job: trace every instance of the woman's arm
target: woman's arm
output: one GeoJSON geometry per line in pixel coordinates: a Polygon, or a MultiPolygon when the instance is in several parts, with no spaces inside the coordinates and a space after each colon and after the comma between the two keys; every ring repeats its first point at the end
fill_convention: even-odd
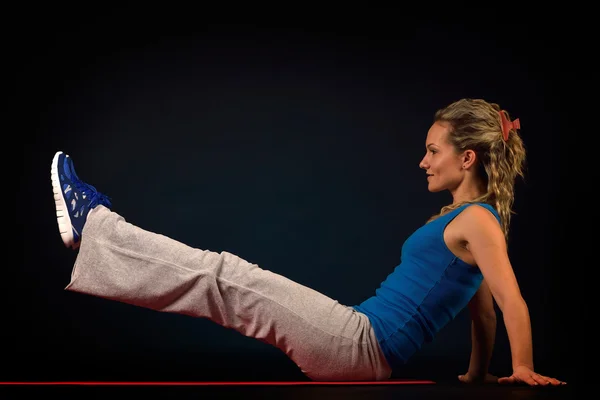
{"type": "Polygon", "coordinates": [[[484,380],[487,374],[491,359],[495,342],[497,323],[493,297],[488,285],[484,278],[478,290],[469,303],[468,307],[471,318],[471,354],[468,372],[470,379],[477,380],[484,380]]]}
{"type": "Polygon", "coordinates": [[[483,207],[477,205],[473,205],[464,210],[464,220],[466,228],[463,234],[469,250],[482,273],[497,304],[502,312],[510,344],[513,373],[510,377],[498,379],[500,383],[522,382],[531,385],[561,384],[558,380],[534,373],[531,324],[528,307],[523,298],[507,253],[507,249],[504,235],[498,222],[491,212],[483,207]]]}

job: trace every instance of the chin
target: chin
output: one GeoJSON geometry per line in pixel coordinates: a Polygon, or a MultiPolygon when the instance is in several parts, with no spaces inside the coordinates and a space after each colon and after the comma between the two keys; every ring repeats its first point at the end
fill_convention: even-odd
{"type": "Polygon", "coordinates": [[[432,193],[436,193],[444,190],[446,189],[438,187],[432,186],[428,186],[428,191],[432,193]]]}

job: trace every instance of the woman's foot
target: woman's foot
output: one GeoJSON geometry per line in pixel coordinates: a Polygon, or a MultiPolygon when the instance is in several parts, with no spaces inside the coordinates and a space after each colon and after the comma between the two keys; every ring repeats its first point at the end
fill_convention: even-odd
{"type": "Polygon", "coordinates": [[[89,211],[98,205],[102,205],[108,208],[113,207],[109,198],[96,190],[93,186],[85,183],[79,179],[75,171],[72,159],[61,151],[58,151],[53,158],[51,169],[51,178],[56,209],[57,220],[61,236],[65,246],[76,250],[80,246],[81,234],[89,211]]]}

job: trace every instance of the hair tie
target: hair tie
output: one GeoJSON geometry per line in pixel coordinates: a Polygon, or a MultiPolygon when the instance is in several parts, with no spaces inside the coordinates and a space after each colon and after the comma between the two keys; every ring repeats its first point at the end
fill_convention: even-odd
{"type": "Polygon", "coordinates": [[[503,140],[506,142],[508,139],[509,134],[510,130],[515,129],[515,130],[520,129],[520,122],[519,118],[518,118],[513,121],[511,121],[508,119],[503,111],[499,111],[499,112],[501,119],[502,130],[503,136],[503,140]]]}

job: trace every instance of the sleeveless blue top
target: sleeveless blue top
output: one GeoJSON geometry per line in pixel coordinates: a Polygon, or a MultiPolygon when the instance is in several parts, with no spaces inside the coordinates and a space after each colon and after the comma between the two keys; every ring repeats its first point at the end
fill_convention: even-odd
{"type": "Polygon", "coordinates": [[[385,279],[372,297],[353,307],[356,311],[364,313],[369,318],[381,348],[391,368],[403,366],[413,354],[422,347],[423,343],[432,341],[437,332],[455,317],[466,306],[481,284],[483,277],[479,269],[466,263],[454,255],[445,244],[443,237],[445,228],[462,210],[473,204],[480,205],[490,210],[500,222],[499,213],[491,206],[485,203],[468,203],[424,225],[415,231],[404,243],[401,250],[401,262],[385,279]]]}

